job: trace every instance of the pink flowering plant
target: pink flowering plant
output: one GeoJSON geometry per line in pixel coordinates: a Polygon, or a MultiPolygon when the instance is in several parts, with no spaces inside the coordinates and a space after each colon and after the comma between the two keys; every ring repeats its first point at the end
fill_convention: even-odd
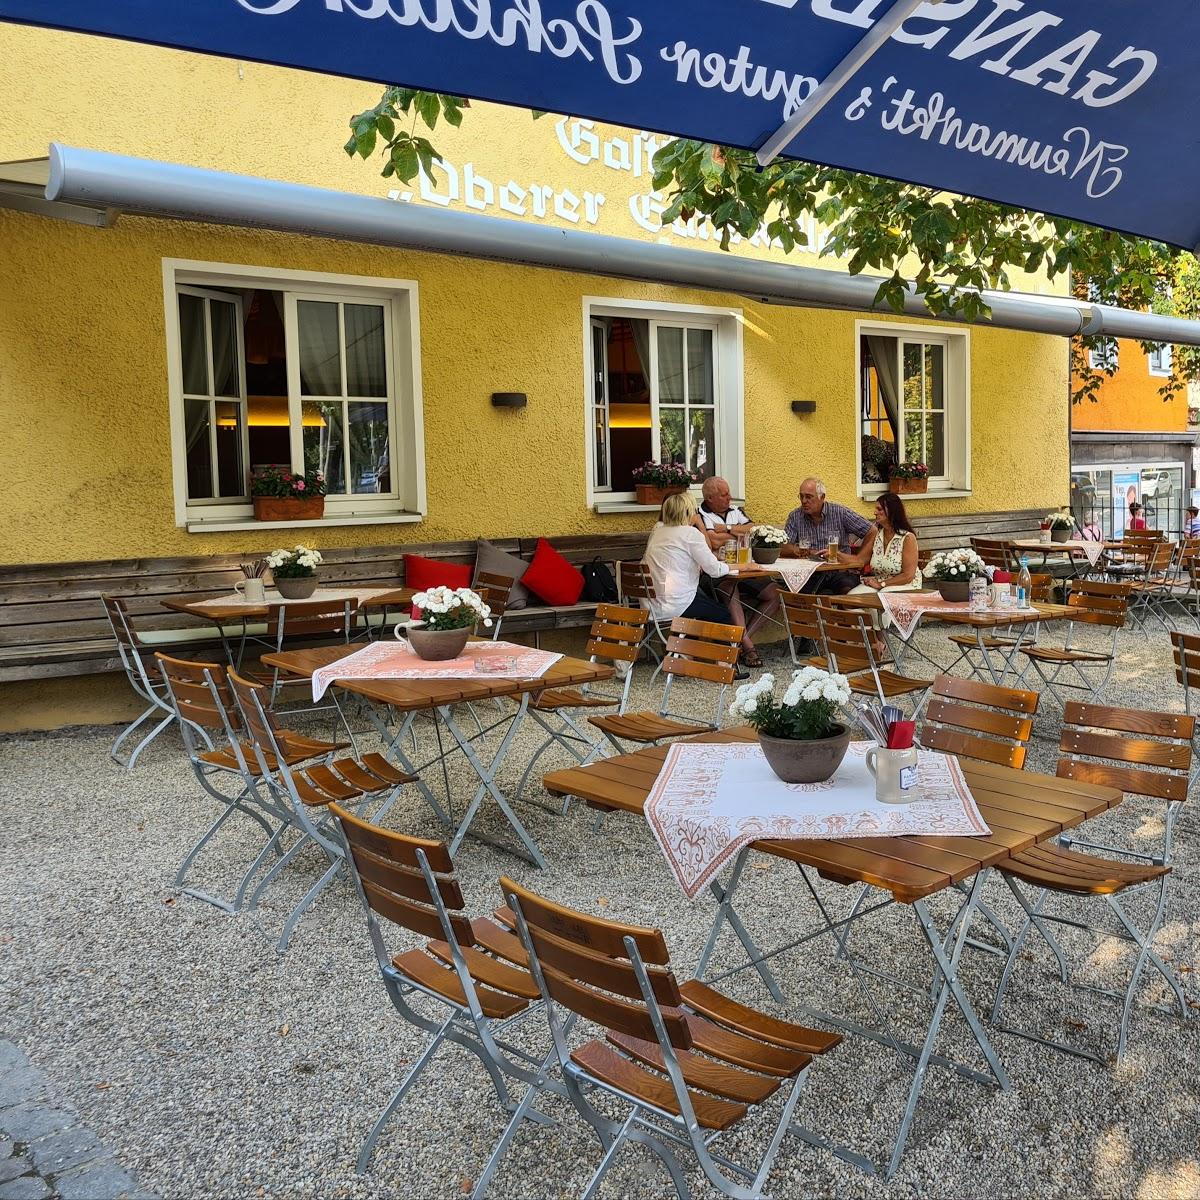
{"type": "Polygon", "coordinates": [[[890,478],[899,479],[927,479],[929,475],[929,469],[925,463],[912,461],[893,464],[890,468],[890,478]]]}
{"type": "Polygon", "coordinates": [[[683,463],[669,462],[647,462],[631,471],[634,484],[664,488],[677,487],[689,487],[693,484],[701,482],[702,478],[700,471],[688,469],[683,463]]]}
{"type": "Polygon", "coordinates": [[[300,499],[320,497],[326,495],[326,485],[324,473],[317,471],[301,475],[279,466],[270,466],[254,473],[251,482],[251,493],[253,497],[291,498],[300,499]]]}

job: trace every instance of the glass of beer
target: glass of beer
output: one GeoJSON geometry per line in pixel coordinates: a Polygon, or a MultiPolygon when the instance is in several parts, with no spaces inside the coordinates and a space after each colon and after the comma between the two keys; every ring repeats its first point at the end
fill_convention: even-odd
{"type": "Polygon", "coordinates": [[[839,539],[835,537],[830,537],[827,542],[826,553],[826,561],[833,563],[838,562],[839,539]]]}
{"type": "Polygon", "coordinates": [[[749,565],[751,558],[749,539],[747,536],[738,536],[736,544],[736,562],[740,565],[749,565]]]}

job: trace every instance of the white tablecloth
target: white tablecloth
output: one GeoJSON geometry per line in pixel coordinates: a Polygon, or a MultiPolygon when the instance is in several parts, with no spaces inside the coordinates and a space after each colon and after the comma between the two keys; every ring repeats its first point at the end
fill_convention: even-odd
{"type": "Polygon", "coordinates": [[[875,799],[875,783],[864,762],[871,741],[852,742],[843,763],[830,781],[809,785],[784,784],[770,769],[758,743],[673,743],[643,809],[653,834],[683,892],[690,900],[744,847],[757,840],[832,839],[910,835],[951,836],[986,836],[990,831],[980,815],[956,759],[921,749],[918,762],[918,798],[904,805],[882,804],[875,799]]]}
{"type": "Polygon", "coordinates": [[[800,592],[821,564],[818,560],[794,559],[780,559],[770,568],[781,576],[786,587],[793,592],[800,592]]]}
{"type": "Polygon", "coordinates": [[[313,701],[319,701],[333,680],[444,679],[464,678],[481,679],[539,679],[562,655],[502,641],[469,641],[461,657],[433,662],[420,658],[406,644],[396,640],[382,640],[318,669],[312,676],[313,701]]]}

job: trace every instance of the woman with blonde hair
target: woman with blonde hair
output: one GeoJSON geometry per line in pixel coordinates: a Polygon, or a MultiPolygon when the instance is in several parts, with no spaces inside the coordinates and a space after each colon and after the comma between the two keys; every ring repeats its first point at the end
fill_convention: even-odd
{"type": "MultiPolygon", "coordinates": [[[[727,606],[703,592],[700,587],[701,573],[717,579],[730,574],[729,567],[715,557],[703,533],[692,523],[698,510],[696,500],[689,492],[668,496],[661,506],[660,521],[650,533],[642,562],[649,570],[657,598],[650,603],[651,614],[657,622],[668,622],[677,616],[729,625],[735,624],[727,606]]],[[[753,644],[743,635],[743,650],[753,650],[753,644]]]]}

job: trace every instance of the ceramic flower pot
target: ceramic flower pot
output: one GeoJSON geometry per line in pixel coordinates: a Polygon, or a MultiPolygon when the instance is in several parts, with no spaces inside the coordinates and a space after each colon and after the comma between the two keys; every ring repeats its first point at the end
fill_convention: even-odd
{"type": "Polygon", "coordinates": [[[684,485],[669,487],[661,487],[654,485],[636,484],[636,493],[637,503],[645,505],[659,505],[670,495],[682,493],[689,489],[684,485]]]}
{"type": "Polygon", "coordinates": [[[441,661],[457,658],[462,654],[472,631],[469,627],[446,630],[434,630],[425,628],[422,624],[409,625],[405,635],[414,652],[421,658],[431,661],[441,661]]]}
{"type": "Polygon", "coordinates": [[[773,772],[784,782],[801,784],[824,782],[833,776],[842,762],[849,746],[851,735],[849,727],[836,725],[837,733],[829,737],[807,741],[772,737],[760,733],[759,741],[766,759],[773,772]]]}
{"type": "Polygon", "coordinates": [[[325,497],[320,496],[303,499],[258,496],[253,498],[254,516],[258,521],[312,520],[323,518],[325,497]]]}
{"type": "Polygon", "coordinates": [[[1061,543],[1070,540],[1072,529],[1068,527],[1063,528],[1051,528],[1051,538],[1052,542],[1061,543]]]}
{"type": "Polygon", "coordinates": [[[313,595],[318,585],[318,576],[314,573],[306,576],[280,577],[274,578],[274,584],[280,595],[286,599],[295,600],[305,599],[313,595]]]}
{"type": "Polygon", "coordinates": [[[965,579],[961,581],[937,581],[936,586],[943,599],[948,602],[966,602],[969,598],[969,580],[965,579]]]}
{"type": "Polygon", "coordinates": [[[756,546],[752,548],[753,561],[761,565],[767,565],[775,563],[780,555],[780,546],[764,547],[756,546]]]}

